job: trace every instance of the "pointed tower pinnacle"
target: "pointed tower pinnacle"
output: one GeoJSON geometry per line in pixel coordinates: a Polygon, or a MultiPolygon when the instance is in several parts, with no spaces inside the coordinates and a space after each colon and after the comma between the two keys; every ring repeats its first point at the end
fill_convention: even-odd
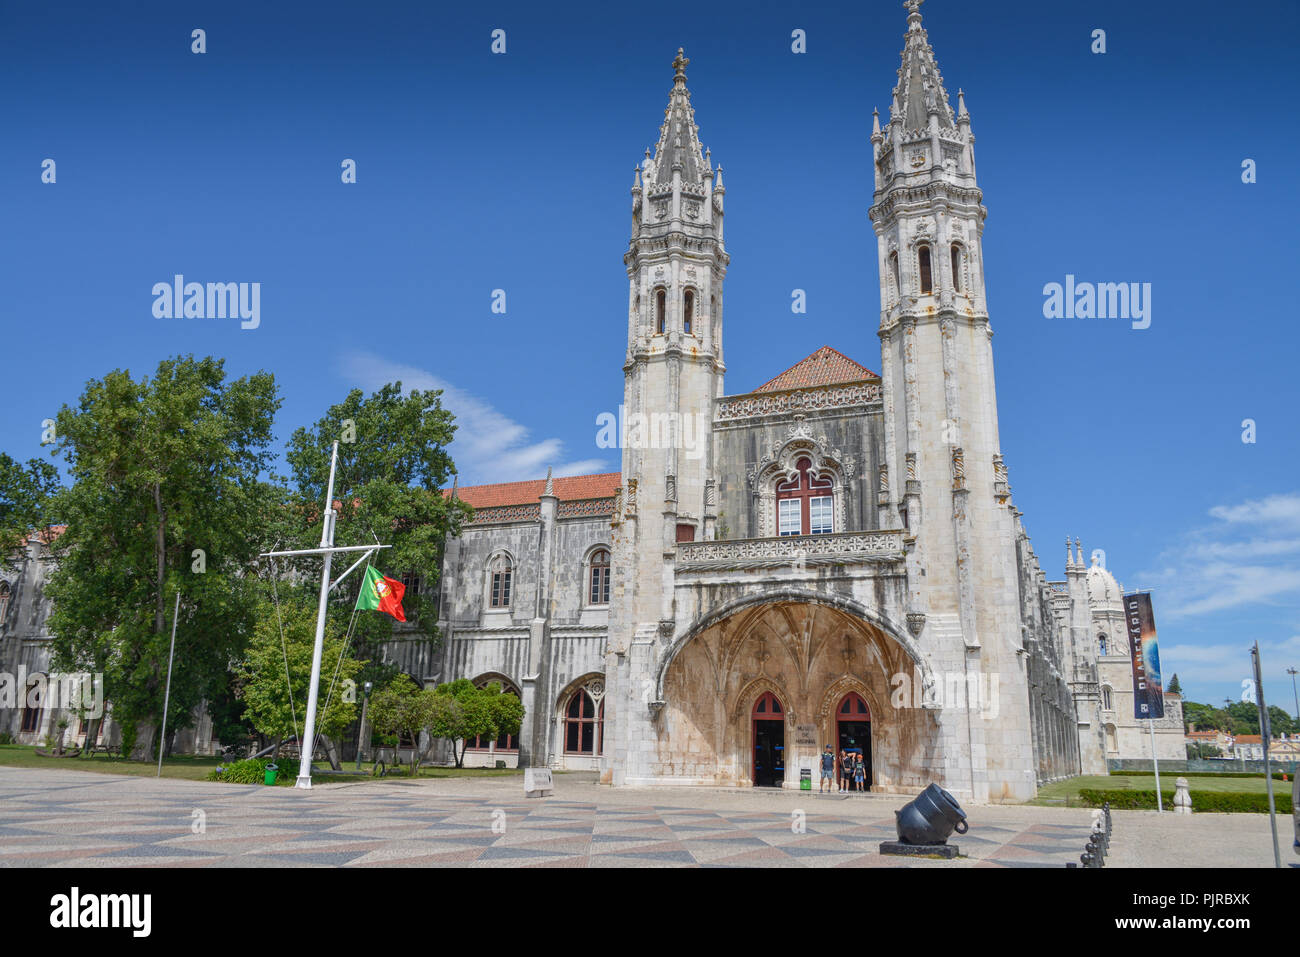
{"type": "Polygon", "coordinates": [[[545,483],[543,496],[552,497],[555,495],[554,491],[552,475],[552,469],[549,465],[545,483]]]}
{"type": "Polygon", "coordinates": [[[937,114],[939,128],[950,130],[957,127],[926,32],[921,26],[922,18],[919,10],[922,0],[906,0],[904,5],[909,12],[902,63],[898,73],[899,81],[894,91],[896,99],[901,106],[901,117],[905,130],[925,130],[931,113],[937,114]]]}
{"type": "Polygon", "coordinates": [[[682,184],[699,185],[704,179],[706,166],[687,86],[685,68],[690,62],[680,47],[672,64],[675,72],[673,87],[658,141],[654,151],[655,184],[671,184],[674,170],[680,168],[682,184]]]}

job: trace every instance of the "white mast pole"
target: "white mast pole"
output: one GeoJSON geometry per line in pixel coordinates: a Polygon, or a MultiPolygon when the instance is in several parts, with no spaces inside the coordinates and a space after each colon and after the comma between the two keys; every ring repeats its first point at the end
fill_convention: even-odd
{"type": "Polygon", "coordinates": [[[159,757],[157,775],[160,779],[163,755],[166,740],[165,735],[167,713],[169,706],[170,687],[173,666],[175,641],[180,599],[179,589],[176,596],[170,647],[168,673],[159,744],[159,757]]]}
{"type": "MultiPolygon", "coordinates": [[[[319,684],[323,650],[323,642],[330,582],[332,551],[325,551],[317,618],[304,738],[300,741],[301,762],[295,787],[301,789],[311,789],[311,763],[314,746],[319,684]]],[[[333,508],[333,495],[338,447],[337,439],[333,444],[329,479],[325,505],[321,544],[321,549],[332,549],[333,543],[335,515],[333,508]]]]}

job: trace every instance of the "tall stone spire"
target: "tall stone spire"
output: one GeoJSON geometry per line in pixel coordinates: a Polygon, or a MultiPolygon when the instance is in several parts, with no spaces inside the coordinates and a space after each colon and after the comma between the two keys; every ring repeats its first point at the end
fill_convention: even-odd
{"type": "MultiPolygon", "coordinates": [[[[610,603],[607,676],[611,687],[641,687],[646,677],[643,639],[673,617],[675,544],[686,530],[694,541],[714,539],[717,518],[715,497],[709,493],[719,484],[713,463],[711,403],[723,393],[723,286],[729,260],[723,240],[724,198],[721,170],[702,147],[687,82],[685,53],[680,48],[672,63],[674,81],[652,156],[647,150],[638,184],[633,186],[631,236],[624,262],[629,282],[624,392],[625,421],[671,421],[669,439],[651,442],[629,436],[622,453],[623,498],[611,544],[614,573],[610,603]],[[657,507],[636,507],[637,500],[657,507]]],[[[653,738],[648,709],[617,709],[606,729],[606,755],[628,753],[627,762],[601,761],[613,784],[651,774],[646,755],[634,742],[653,738]]]]}
{"type": "Polygon", "coordinates": [[[903,5],[909,10],[908,25],[902,57],[902,64],[898,72],[899,81],[894,90],[895,100],[900,105],[904,127],[909,130],[922,130],[927,128],[931,111],[937,113],[940,129],[954,129],[956,124],[933,52],[929,44],[927,34],[921,25],[922,19],[919,9],[923,0],[908,0],[903,5]]]}
{"type": "Polygon", "coordinates": [[[675,71],[674,82],[664,120],[654,152],[654,184],[671,184],[674,170],[681,169],[681,182],[692,185],[702,185],[708,165],[704,157],[688,89],[685,68],[690,62],[680,47],[672,65],[675,71]]]}

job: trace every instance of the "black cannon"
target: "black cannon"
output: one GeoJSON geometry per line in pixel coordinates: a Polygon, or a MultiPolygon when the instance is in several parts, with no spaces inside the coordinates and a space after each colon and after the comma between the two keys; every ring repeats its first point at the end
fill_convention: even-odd
{"type": "Polygon", "coordinates": [[[932,783],[915,799],[896,812],[897,831],[901,843],[912,845],[943,845],[954,830],[959,834],[965,834],[968,829],[965,813],[950,793],[932,783]]]}

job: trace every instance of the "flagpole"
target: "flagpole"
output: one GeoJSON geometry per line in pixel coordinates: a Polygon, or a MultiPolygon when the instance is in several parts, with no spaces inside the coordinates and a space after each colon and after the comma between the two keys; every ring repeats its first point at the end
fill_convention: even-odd
{"type": "Polygon", "coordinates": [[[169,704],[170,686],[172,675],[175,641],[180,599],[181,595],[178,590],[176,597],[170,646],[168,671],[159,745],[159,753],[158,768],[156,777],[160,778],[165,741],[165,735],[166,721],[169,704]]]}
{"type": "Polygon", "coordinates": [[[1276,818],[1273,784],[1269,755],[1271,740],[1271,725],[1264,696],[1263,687],[1262,665],[1257,640],[1253,646],[1251,652],[1256,689],[1256,703],[1259,719],[1264,755],[1264,767],[1275,862],[1275,867],[1282,868],[1276,818]]]}
{"type": "Polygon", "coordinates": [[[335,514],[333,506],[333,495],[338,448],[337,439],[333,444],[320,547],[324,550],[323,567],[319,599],[306,718],[305,731],[300,743],[300,767],[295,787],[299,789],[311,789],[311,764],[314,747],[324,632],[326,620],[333,549],[335,514]]]}

